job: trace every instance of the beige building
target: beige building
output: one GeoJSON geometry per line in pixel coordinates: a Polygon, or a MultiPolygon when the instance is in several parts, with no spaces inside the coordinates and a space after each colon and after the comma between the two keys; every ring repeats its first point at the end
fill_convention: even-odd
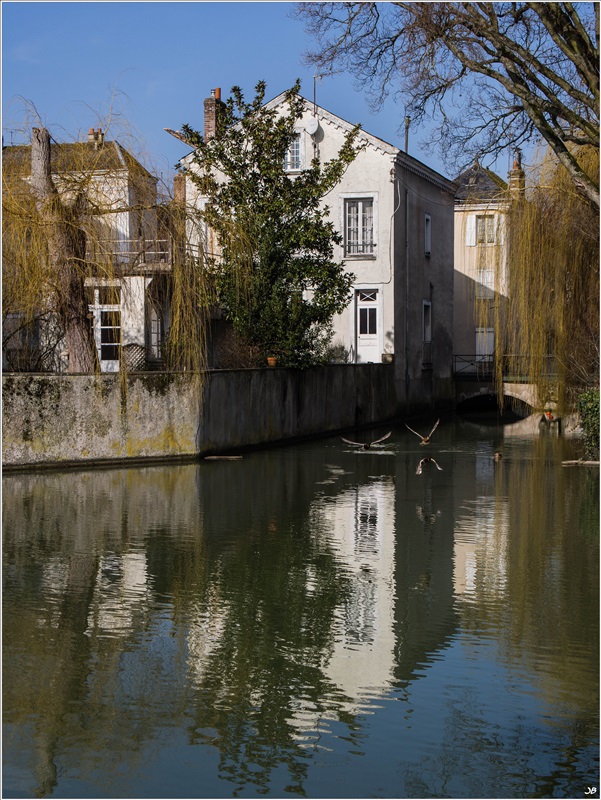
{"type": "Polygon", "coordinates": [[[518,150],[509,178],[509,185],[493,172],[483,167],[477,162],[454,180],[458,186],[455,200],[454,231],[454,321],[453,328],[455,371],[457,375],[484,374],[492,368],[497,334],[494,324],[494,306],[507,296],[507,212],[509,202],[515,191],[524,191],[524,175],[518,150]]]}

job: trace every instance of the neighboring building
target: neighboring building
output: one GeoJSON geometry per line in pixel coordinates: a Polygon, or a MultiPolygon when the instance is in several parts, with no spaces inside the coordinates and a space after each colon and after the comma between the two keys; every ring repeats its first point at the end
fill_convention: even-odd
{"type": "Polygon", "coordinates": [[[492,369],[497,335],[495,328],[495,306],[507,296],[507,212],[511,197],[524,191],[524,174],[518,150],[508,184],[492,171],[483,167],[477,162],[456,178],[454,257],[455,268],[454,289],[454,326],[453,331],[456,375],[479,373],[483,376],[492,369]]]}
{"type": "MultiPolygon", "coordinates": [[[[343,243],[333,254],[355,275],[352,299],[345,311],[334,319],[333,345],[345,360],[355,363],[394,361],[399,399],[412,408],[448,400],[452,397],[453,311],[453,216],[455,184],[398,148],[362,130],[358,141],[364,146],[337,186],[324,200],[336,227],[343,236],[343,243]]],[[[352,124],[305,99],[305,113],[298,123],[298,137],[291,150],[285,166],[292,175],[309,166],[314,154],[326,162],[336,156],[352,124]]],[[[214,135],[221,90],[215,90],[205,102],[205,136],[214,135]]],[[[193,182],[188,177],[183,188],[186,204],[201,208],[206,199],[199,195],[193,182]]],[[[284,92],[267,104],[269,108],[283,107],[285,96],[284,92]]],[[[211,250],[214,245],[209,231],[203,231],[203,239],[211,250]]],[[[181,160],[184,167],[194,164],[190,155],[181,160]]],[[[177,132],[165,129],[178,138],[183,138],[177,132]]]]}
{"type": "MultiPolygon", "coordinates": [[[[52,179],[65,203],[82,194],[91,210],[85,219],[86,257],[91,277],[86,278],[91,321],[102,371],[111,372],[119,369],[120,358],[124,355],[130,368],[136,368],[160,361],[163,335],[168,319],[166,296],[166,277],[170,270],[170,242],[157,216],[157,180],[117,141],[106,141],[101,130],[90,129],[87,142],[51,144],[52,179]]],[[[8,323],[3,338],[3,367],[7,369],[32,368],[32,363],[39,369],[60,369],[65,367],[60,340],[50,341],[55,328],[48,316],[41,314],[38,323],[24,330],[18,309],[3,309],[3,322],[8,323]]],[[[17,177],[29,182],[31,154],[31,146],[17,145],[3,148],[3,174],[7,180],[17,177]]]]}

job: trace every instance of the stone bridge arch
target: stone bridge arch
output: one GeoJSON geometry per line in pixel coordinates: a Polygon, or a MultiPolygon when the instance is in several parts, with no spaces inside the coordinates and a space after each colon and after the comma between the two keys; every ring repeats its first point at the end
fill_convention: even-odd
{"type": "MultiPolygon", "coordinates": [[[[516,410],[520,409],[520,416],[531,414],[541,411],[545,408],[555,408],[555,401],[552,396],[539,398],[538,388],[534,384],[503,382],[503,396],[511,401],[513,406],[516,410]]],[[[461,404],[481,398],[496,397],[497,393],[492,381],[456,380],[456,390],[455,394],[457,407],[461,404]]]]}

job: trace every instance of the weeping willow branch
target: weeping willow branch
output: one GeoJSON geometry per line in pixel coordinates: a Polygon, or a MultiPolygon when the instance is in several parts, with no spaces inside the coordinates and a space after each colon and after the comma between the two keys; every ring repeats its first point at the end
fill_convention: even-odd
{"type": "MultiPolygon", "coordinates": [[[[502,383],[512,376],[536,385],[542,402],[551,398],[563,409],[574,408],[576,395],[585,388],[599,385],[599,221],[593,206],[583,198],[563,166],[553,157],[547,156],[542,165],[538,181],[522,199],[509,201],[506,222],[508,232],[506,262],[496,257],[495,302],[479,300],[475,311],[481,327],[494,327],[496,335],[495,345],[496,383],[500,403],[503,399],[502,383]]],[[[598,149],[580,147],[577,156],[589,174],[597,174],[599,169],[598,149]]]]}

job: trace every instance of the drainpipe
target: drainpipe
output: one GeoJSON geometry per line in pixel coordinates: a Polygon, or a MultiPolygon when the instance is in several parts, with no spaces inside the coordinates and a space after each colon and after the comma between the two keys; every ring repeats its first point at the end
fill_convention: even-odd
{"type": "Polygon", "coordinates": [[[408,402],[409,396],[409,382],[410,378],[409,373],[409,233],[408,229],[409,225],[409,217],[408,198],[409,194],[408,189],[405,189],[405,271],[406,275],[405,298],[405,374],[406,396],[406,402],[408,402]]]}

